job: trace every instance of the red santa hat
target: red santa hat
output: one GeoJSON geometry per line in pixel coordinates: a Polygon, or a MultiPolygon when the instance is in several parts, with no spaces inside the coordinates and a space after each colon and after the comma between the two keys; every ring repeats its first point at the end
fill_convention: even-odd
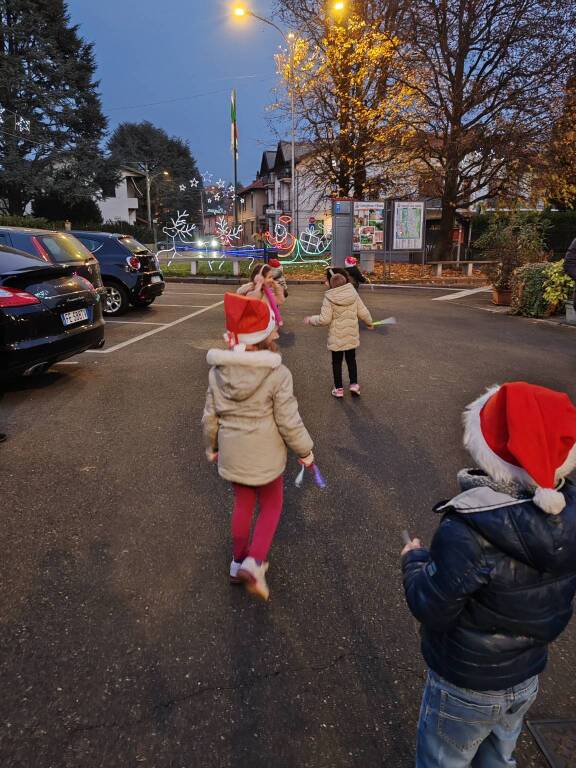
{"type": "Polygon", "coordinates": [[[345,266],[351,267],[356,265],[357,264],[357,260],[354,256],[350,256],[345,258],[345,266]]]}
{"type": "Polygon", "coordinates": [[[565,508],[565,498],[557,489],[559,484],[576,466],[576,409],[567,394],[523,382],[512,382],[490,388],[486,393],[468,406],[464,413],[464,446],[482,469],[498,482],[515,482],[527,489],[535,489],[534,503],[546,513],[558,514],[565,508]]]}
{"type": "Polygon", "coordinates": [[[276,327],[275,317],[269,306],[264,302],[258,299],[243,296],[233,293],[224,293],[224,304],[227,332],[224,337],[230,347],[237,351],[243,351],[247,345],[257,344],[267,338],[276,327]]]}
{"type": "Polygon", "coordinates": [[[279,260],[275,258],[270,258],[268,261],[269,266],[276,269],[281,267],[281,264],[279,260]]]}

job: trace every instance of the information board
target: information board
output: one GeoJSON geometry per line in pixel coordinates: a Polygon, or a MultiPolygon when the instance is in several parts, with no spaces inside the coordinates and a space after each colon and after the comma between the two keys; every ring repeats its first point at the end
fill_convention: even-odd
{"type": "Polygon", "coordinates": [[[396,202],[394,205],[394,219],[393,240],[392,249],[397,250],[415,251],[423,249],[423,233],[424,203],[420,202],[396,202]]]}
{"type": "Polygon", "coordinates": [[[385,221],[384,214],[385,204],[382,202],[354,202],[354,211],[353,251],[378,251],[384,249],[384,237],[385,221]]]}

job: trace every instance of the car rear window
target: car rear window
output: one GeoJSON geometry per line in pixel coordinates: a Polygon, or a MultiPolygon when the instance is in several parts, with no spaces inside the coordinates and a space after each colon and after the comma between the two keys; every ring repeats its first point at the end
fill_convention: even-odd
{"type": "Polygon", "coordinates": [[[83,262],[92,257],[88,249],[73,236],[68,234],[61,233],[57,234],[43,235],[38,235],[37,238],[56,263],[67,263],[75,261],[83,262]]]}
{"type": "Polygon", "coordinates": [[[22,270],[45,266],[44,260],[39,257],[17,253],[4,249],[0,247],[0,275],[22,270]]]}
{"type": "Polygon", "coordinates": [[[127,247],[133,254],[143,254],[148,253],[148,249],[132,237],[126,236],[119,238],[119,242],[123,245],[127,247]]]}

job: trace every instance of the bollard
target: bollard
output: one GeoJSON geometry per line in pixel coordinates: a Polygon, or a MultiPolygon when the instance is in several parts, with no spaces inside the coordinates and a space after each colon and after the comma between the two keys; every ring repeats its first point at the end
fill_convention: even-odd
{"type": "Polygon", "coordinates": [[[198,262],[195,260],[191,260],[191,264],[190,273],[193,277],[197,275],[198,266],[198,262]]]}
{"type": "Polygon", "coordinates": [[[236,277],[240,276],[240,264],[239,259],[235,258],[234,258],[232,262],[233,270],[233,275],[236,277]]]}

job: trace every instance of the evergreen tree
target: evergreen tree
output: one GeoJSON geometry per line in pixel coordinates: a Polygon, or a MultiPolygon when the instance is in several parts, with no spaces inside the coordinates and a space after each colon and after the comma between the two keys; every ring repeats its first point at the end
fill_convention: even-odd
{"type": "Polygon", "coordinates": [[[90,198],[99,192],[100,183],[99,174],[106,169],[99,146],[106,127],[94,76],[95,68],[92,45],[80,38],[77,26],[71,25],[65,0],[0,0],[0,207],[10,214],[21,215],[30,201],[37,195],[56,194],[72,201],[90,198]]]}
{"type": "Polygon", "coordinates": [[[187,142],[177,137],[171,137],[162,129],[155,126],[147,120],[140,123],[121,123],[113,133],[108,143],[111,160],[118,166],[125,165],[132,167],[144,174],[148,168],[151,184],[152,217],[163,221],[178,210],[188,212],[190,222],[200,223],[201,219],[200,209],[201,184],[198,169],[187,142]],[[189,182],[194,179],[198,179],[198,185],[194,187],[189,182]]]}
{"type": "Polygon", "coordinates": [[[46,219],[50,221],[60,221],[69,220],[75,226],[83,226],[103,223],[100,209],[96,201],[91,198],[73,201],[54,194],[34,198],[32,209],[33,216],[46,219]]]}

